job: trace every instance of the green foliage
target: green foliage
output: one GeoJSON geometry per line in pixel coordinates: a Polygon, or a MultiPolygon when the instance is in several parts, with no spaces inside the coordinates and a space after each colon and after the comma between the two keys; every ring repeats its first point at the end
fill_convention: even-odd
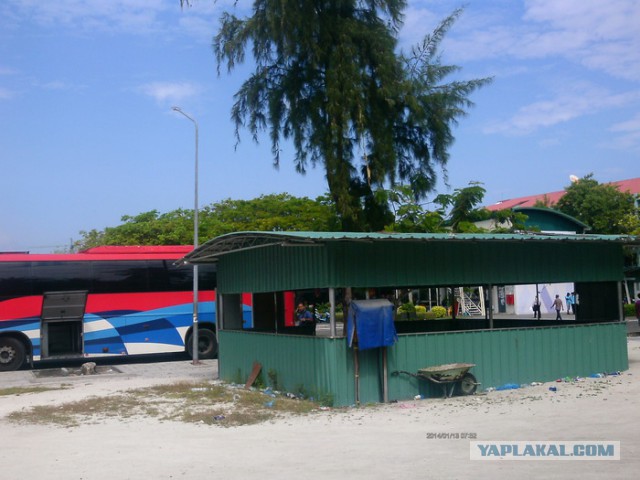
{"type": "MultiPolygon", "coordinates": [[[[421,205],[416,202],[413,191],[410,186],[403,185],[384,191],[384,197],[390,204],[395,216],[395,222],[386,226],[384,230],[409,233],[427,232],[432,233],[451,231],[458,233],[477,233],[485,231],[481,228],[477,227],[474,223],[491,217],[491,213],[482,207],[478,208],[484,197],[486,191],[480,182],[470,182],[467,187],[455,189],[451,194],[438,194],[432,202],[437,207],[431,211],[427,210],[421,205]]],[[[382,190],[379,195],[383,195],[382,190]]]]}
{"type": "Polygon", "coordinates": [[[537,208],[553,208],[551,201],[546,194],[544,195],[543,195],[542,199],[537,199],[534,204],[533,206],[537,208]]]}
{"type": "Polygon", "coordinates": [[[398,313],[416,313],[416,308],[413,303],[409,302],[403,304],[397,309],[398,313]]]}
{"type": "Polygon", "coordinates": [[[620,192],[616,186],[599,183],[593,178],[593,174],[589,174],[568,186],[566,192],[557,203],[556,209],[566,214],[574,217],[591,227],[590,233],[601,234],[627,234],[640,231],[640,213],[635,205],[634,196],[628,192],[620,192]]]}
{"type": "Polygon", "coordinates": [[[481,203],[487,190],[482,187],[480,182],[470,182],[468,187],[455,189],[453,194],[440,194],[435,198],[434,203],[441,205],[444,210],[450,208],[448,223],[454,232],[474,233],[481,230],[473,225],[473,222],[486,219],[488,215],[484,209],[476,209],[477,205],[481,203]]]}
{"type": "Polygon", "coordinates": [[[430,309],[429,313],[432,313],[435,317],[436,318],[442,318],[446,316],[447,314],[447,310],[445,307],[439,306],[435,306],[430,309]]]}
{"type": "Polygon", "coordinates": [[[511,209],[504,209],[490,212],[490,217],[495,221],[496,227],[493,231],[497,233],[504,233],[525,230],[525,223],[528,217],[527,215],[519,212],[516,212],[511,209]]]}
{"type": "Polygon", "coordinates": [[[379,190],[377,193],[380,202],[384,201],[388,202],[394,214],[395,220],[391,223],[385,226],[385,230],[404,233],[427,232],[433,233],[445,231],[444,224],[444,212],[441,210],[429,211],[425,210],[423,206],[417,203],[410,186],[406,185],[399,185],[394,188],[387,190],[379,190]]]}
{"type": "Polygon", "coordinates": [[[398,320],[417,320],[416,308],[412,302],[408,302],[401,305],[397,310],[398,320]]]}
{"type": "MultiPolygon", "coordinates": [[[[288,194],[272,194],[261,196],[252,200],[227,200],[204,207],[199,213],[199,238],[201,242],[220,235],[237,231],[335,231],[340,224],[332,204],[325,196],[315,200],[294,197],[288,194]]],[[[168,245],[193,244],[193,211],[179,209],[163,214],[155,210],[134,216],[122,216],[123,224],[115,227],[108,227],[101,231],[95,230],[79,232],[83,238],[76,243],[76,248],[83,249],[101,245],[168,245]]]]}
{"type": "Polygon", "coordinates": [[[624,304],[624,316],[627,317],[635,317],[635,304],[631,303],[632,304],[624,304]]]}
{"type": "Polygon", "coordinates": [[[267,373],[267,374],[269,381],[270,387],[274,390],[278,391],[280,388],[278,377],[278,372],[274,369],[269,369],[267,373]]]}
{"type": "Polygon", "coordinates": [[[449,157],[448,150],[454,140],[452,128],[471,105],[470,94],[490,82],[489,78],[443,83],[444,79],[460,69],[456,66],[442,65],[439,50],[442,40],[462,11],[457,10],[443,21],[406,55],[397,51],[397,37],[407,5],[405,0],[321,2],[302,0],[254,0],[252,16],[242,19],[224,12],[213,45],[219,69],[225,64],[229,72],[244,61],[247,48],[254,55],[255,69],[236,94],[231,114],[239,142],[241,128],[247,128],[256,142],[262,131],[268,131],[275,165],[280,165],[281,141],[292,140],[295,149],[294,166],[300,174],[319,163],[324,167],[330,194],[341,220],[342,228],[348,230],[379,230],[392,221],[386,203],[380,203],[374,192],[384,184],[408,183],[416,199],[422,199],[435,186],[437,169],[445,169],[449,157]]]}
{"type": "Polygon", "coordinates": [[[254,387],[259,390],[266,389],[267,385],[264,378],[262,369],[260,370],[252,385],[254,387]]]}

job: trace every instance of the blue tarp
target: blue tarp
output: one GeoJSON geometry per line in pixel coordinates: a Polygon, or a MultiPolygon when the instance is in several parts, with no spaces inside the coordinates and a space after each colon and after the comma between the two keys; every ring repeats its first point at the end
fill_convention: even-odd
{"type": "Polygon", "coordinates": [[[362,350],[393,345],[397,339],[396,331],[393,319],[393,311],[394,307],[392,303],[385,299],[376,299],[374,300],[362,300],[352,301],[349,308],[347,328],[348,330],[348,343],[350,347],[353,346],[354,338],[354,334],[357,330],[357,342],[358,348],[362,350]]]}

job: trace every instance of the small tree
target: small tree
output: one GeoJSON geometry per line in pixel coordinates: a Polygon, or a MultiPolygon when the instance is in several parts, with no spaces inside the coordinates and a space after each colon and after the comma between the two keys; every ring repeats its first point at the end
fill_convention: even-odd
{"type": "Polygon", "coordinates": [[[435,208],[431,210],[426,210],[423,205],[416,202],[410,187],[406,186],[400,186],[383,192],[390,205],[395,217],[394,222],[385,227],[386,231],[409,232],[428,232],[433,233],[449,231],[460,233],[475,233],[485,231],[474,223],[491,218],[495,218],[500,222],[505,222],[513,218],[515,228],[521,228],[522,222],[526,216],[512,212],[508,214],[493,214],[483,207],[477,208],[484,198],[485,190],[481,182],[470,182],[467,187],[455,189],[452,194],[438,194],[432,202],[435,208]]]}
{"type": "Polygon", "coordinates": [[[591,173],[566,187],[566,193],[560,198],[555,207],[559,211],[576,218],[591,227],[591,233],[602,234],[627,234],[632,233],[640,227],[639,211],[635,204],[635,197],[630,192],[620,192],[617,186],[606,184],[601,184],[594,179],[591,173]]]}

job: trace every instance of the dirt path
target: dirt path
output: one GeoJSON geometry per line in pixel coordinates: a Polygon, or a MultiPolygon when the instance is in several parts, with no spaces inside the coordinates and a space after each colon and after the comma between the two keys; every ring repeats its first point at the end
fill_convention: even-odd
{"type": "MultiPolygon", "coordinates": [[[[113,420],[71,428],[34,425],[16,425],[0,418],[0,427],[4,441],[0,452],[1,478],[9,480],[23,478],[72,479],[212,479],[323,479],[332,478],[368,479],[451,478],[493,479],[516,475],[520,478],[575,479],[603,478],[626,479],[637,477],[640,462],[640,337],[629,340],[630,370],[620,375],[568,383],[553,383],[477,396],[404,402],[376,407],[326,411],[306,416],[283,419],[260,425],[230,428],[159,421],[153,418],[113,420]],[[476,435],[478,440],[526,441],[561,440],[621,442],[621,461],[470,461],[469,438],[437,438],[456,436],[476,435]]],[[[166,372],[162,375],[124,373],[110,378],[75,381],[70,389],[0,398],[0,417],[11,411],[39,404],[50,404],[171,380],[166,372]]],[[[180,378],[210,378],[216,363],[194,368],[185,361],[180,378]]]]}

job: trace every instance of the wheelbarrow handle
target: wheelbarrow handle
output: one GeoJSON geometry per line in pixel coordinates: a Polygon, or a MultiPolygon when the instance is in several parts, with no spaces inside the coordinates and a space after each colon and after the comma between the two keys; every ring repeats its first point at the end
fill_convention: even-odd
{"type": "Polygon", "coordinates": [[[423,378],[419,375],[408,371],[401,370],[398,370],[391,372],[392,377],[393,376],[397,376],[400,374],[404,374],[409,375],[416,378],[423,378]]]}

